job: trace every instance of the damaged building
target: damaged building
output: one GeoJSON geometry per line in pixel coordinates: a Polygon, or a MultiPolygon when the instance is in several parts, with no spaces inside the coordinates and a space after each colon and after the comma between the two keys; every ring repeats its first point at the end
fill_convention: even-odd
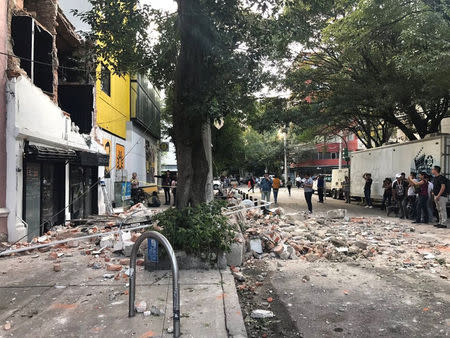
{"type": "Polygon", "coordinates": [[[7,11],[7,49],[8,53],[7,78],[5,85],[7,122],[6,127],[6,208],[8,212],[7,230],[9,242],[24,238],[29,240],[43,233],[51,226],[75,218],[82,218],[98,213],[99,203],[98,180],[110,161],[96,133],[95,122],[95,80],[87,68],[88,63],[83,61],[84,43],[60,8],[56,0],[9,0],[7,11]]]}

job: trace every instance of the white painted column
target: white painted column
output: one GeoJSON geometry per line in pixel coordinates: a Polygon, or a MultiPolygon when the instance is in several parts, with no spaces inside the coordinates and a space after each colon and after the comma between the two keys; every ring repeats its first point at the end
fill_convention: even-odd
{"type": "Polygon", "coordinates": [[[70,164],[67,162],[65,165],[65,199],[64,203],[65,207],[65,221],[67,221],[71,219],[70,209],[68,206],[70,202],[70,164]]]}

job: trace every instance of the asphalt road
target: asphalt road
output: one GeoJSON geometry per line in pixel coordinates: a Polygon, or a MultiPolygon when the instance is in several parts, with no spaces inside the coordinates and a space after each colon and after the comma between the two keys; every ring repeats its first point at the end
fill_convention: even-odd
{"type": "MultiPolygon", "coordinates": [[[[354,200],[351,201],[351,204],[347,204],[342,200],[336,200],[331,197],[325,197],[324,203],[318,203],[318,194],[314,194],[312,199],[313,205],[313,213],[325,212],[332,209],[336,209],[345,208],[350,216],[386,216],[386,212],[381,210],[378,206],[371,209],[366,208],[359,203],[362,203],[354,200]]],[[[288,212],[306,211],[307,207],[303,189],[299,189],[295,187],[291,191],[291,196],[289,196],[286,188],[280,188],[278,196],[278,206],[282,207],[288,212]]],[[[254,198],[261,199],[261,195],[259,189],[255,187],[255,193],[250,193],[254,198]]],[[[274,202],[272,192],[271,197],[271,202],[274,202]]],[[[242,190],[247,191],[246,187],[241,187],[242,190]]]]}

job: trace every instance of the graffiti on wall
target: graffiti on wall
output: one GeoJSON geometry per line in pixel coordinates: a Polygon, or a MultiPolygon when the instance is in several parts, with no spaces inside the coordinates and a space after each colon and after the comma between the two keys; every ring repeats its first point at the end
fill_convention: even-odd
{"type": "Polygon", "coordinates": [[[411,164],[411,171],[416,173],[425,172],[431,175],[431,171],[434,165],[439,165],[438,160],[433,157],[433,155],[427,154],[424,151],[423,146],[421,146],[418,153],[415,156],[411,164]]]}

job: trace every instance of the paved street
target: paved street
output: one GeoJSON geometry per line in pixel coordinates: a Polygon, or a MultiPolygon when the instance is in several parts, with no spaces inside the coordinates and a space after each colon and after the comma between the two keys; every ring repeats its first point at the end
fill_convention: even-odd
{"type": "MultiPolygon", "coordinates": [[[[279,336],[292,337],[295,330],[301,337],[344,337],[446,337],[450,335],[450,286],[448,273],[450,253],[450,230],[438,229],[428,225],[414,225],[407,221],[400,222],[394,217],[386,218],[384,212],[378,209],[367,209],[354,203],[349,206],[342,201],[327,198],[324,204],[318,204],[316,194],[313,198],[315,215],[323,215],[325,211],[338,208],[347,208],[351,218],[345,235],[340,226],[319,222],[311,225],[302,237],[310,238],[308,246],[318,248],[332,236],[336,236],[344,241],[351,242],[351,238],[345,238],[350,234],[357,234],[355,238],[363,238],[352,224],[352,219],[359,220],[368,219],[372,216],[382,216],[381,220],[385,225],[376,230],[374,237],[379,253],[373,257],[345,256],[341,259],[324,259],[312,260],[307,256],[301,256],[294,260],[283,260],[279,258],[250,259],[242,271],[250,280],[251,276],[264,274],[264,288],[253,297],[247,290],[239,293],[252,305],[246,307],[249,311],[255,308],[267,308],[273,311],[277,320],[284,322],[283,329],[277,324],[262,329],[247,317],[246,322],[250,328],[249,337],[258,337],[264,332],[270,332],[269,336],[279,336]],[[398,224],[414,227],[414,232],[407,234],[398,229],[386,234],[384,228],[389,229],[398,224]],[[438,253],[439,261],[424,259],[422,253],[433,252],[438,253]],[[265,300],[273,297],[273,306],[265,300]],[[407,241],[394,239],[404,237],[407,241]],[[389,241],[384,242],[382,235],[389,241]],[[411,245],[404,246],[403,242],[411,245]]],[[[279,206],[289,213],[307,210],[302,190],[294,189],[291,197],[281,188],[279,206]]],[[[299,223],[308,222],[299,216],[299,223]]],[[[250,223],[249,227],[255,227],[254,223],[250,223]]]]}
{"type": "MultiPolygon", "coordinates": [[[[347,209],[349,216],[385,216],[386,213],[375,207],[372,209],[367,209],[360,205],[358,201],[352,200],[350,205],[345,203],[343,200],[336,200],[331,197],[326,196],[323,204],[318,202],[318,195],[314,194],[312,199],[313,205],[313,212],[325,212],[331,209],[343,208],[347,209]]],[[[304,197],[304,190],[293,187],[291,191],[291,196],[289,196],[286,188],[282,188],[279,190],[278,205],[283,208],[288,212],[307,211],[307,206],[304,197]]],[[[255,188],[255,193],[249,193],[259,200],[261,196],[258,188],[255,188]]],[[[271,197],[271,202],[274,202],[272,192],[271,197]]],[[[242,189],[246,192],[247,190],[244,186],[242,189]]]]}

